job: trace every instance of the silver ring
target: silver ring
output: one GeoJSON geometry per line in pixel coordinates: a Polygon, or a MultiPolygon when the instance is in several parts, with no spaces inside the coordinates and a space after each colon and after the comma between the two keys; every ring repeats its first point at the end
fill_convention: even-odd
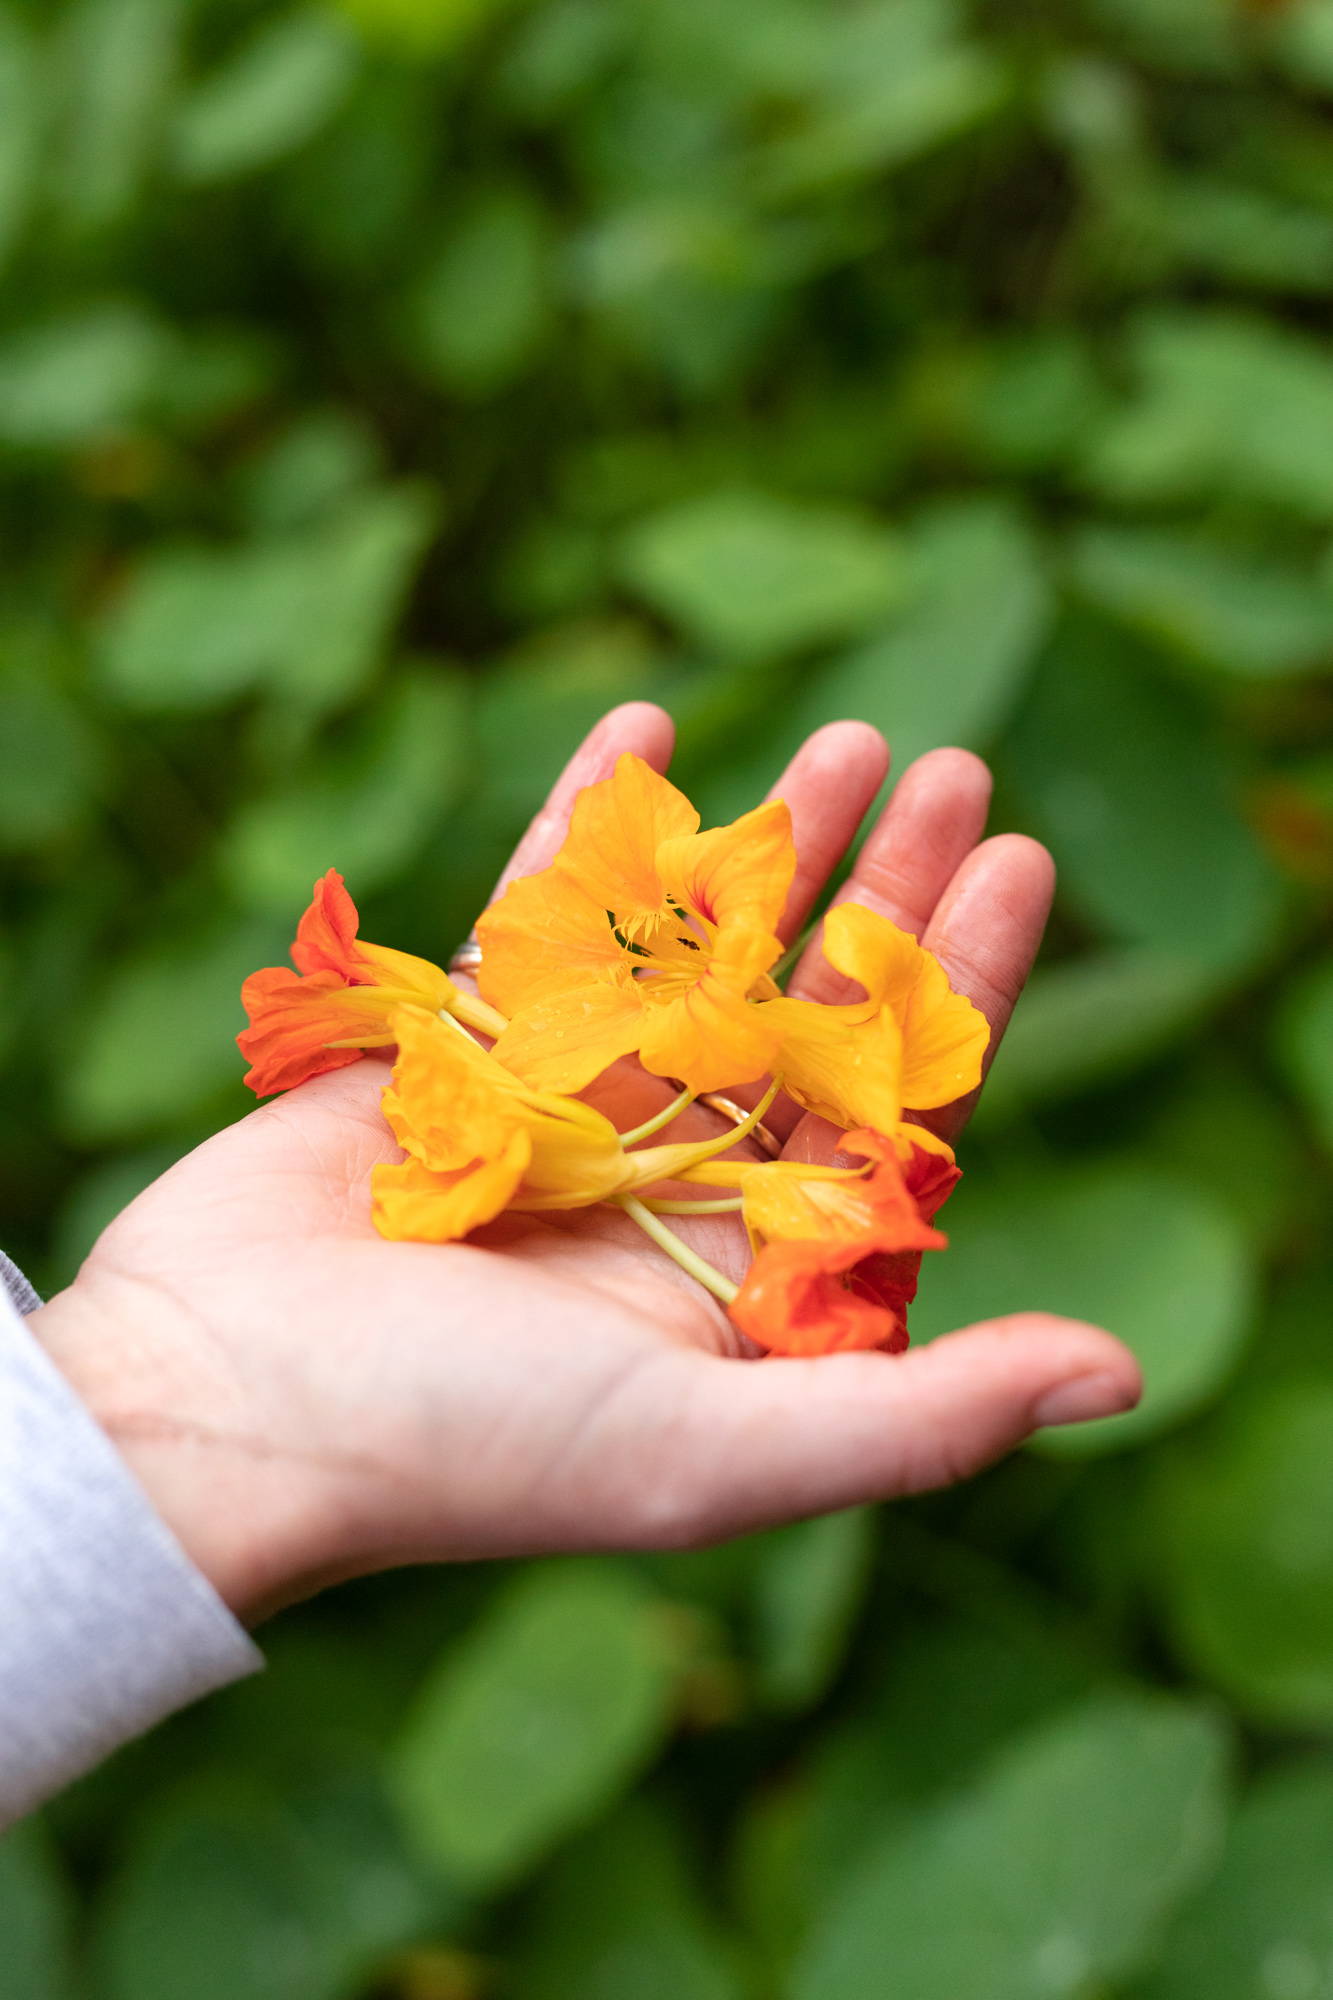
{"type": "Polygon", "coordinates": [[[448,970],[452,972],[475,973],[481,965],[483,954],[474,928],[453,953],[448,963],[448,970]]]}

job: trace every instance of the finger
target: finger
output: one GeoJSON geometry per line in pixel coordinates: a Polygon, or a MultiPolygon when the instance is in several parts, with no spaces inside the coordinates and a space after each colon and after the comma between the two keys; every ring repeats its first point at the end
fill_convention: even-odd
{"type": "MultiPolygon", "coordinates": [[[[961,749],[946,748],[927,753],[907,768],[865,844],[852,875],[834,901],[854,900],[920,938],[952,876],[982,836],[991,793],[990,773],[982,760],[961,749]]],[[[824,960],[817,937],[802,956],[788,988],[792,996],[827,1003],[844,1002],[860,991],[824,960]]]]}
{"type": "Polygon", "coordinates": [[[641,757],[658,772],[666,772],[674,745],[674,722],[663,709],[645,702],[629,702],[616,707],[602,717],[569,760],[545,802],[520,841],[494,889],[491,900],[495,901],[512,880],[540,871],[551,863],[563,842],[575,798],[584,787],[610,777],[620,756],[628,752],[641,757]]]}
{"type": "Polygon", "coordinates": [[[803,743],[768,796],[784,800],[791,810],[797,865],[779,931],[786,943],[799,934],[828,877],[850,844],[888,771],[889,749],[880,731],[860,721],[836,721],[817,730],[803,743]]]}
{"type": "Polygon", "coordinates": [[[1033,1312],[978,1325],[899,1356],[865,1353],[744,1364],[700,1355],[695,1365],[711,1375],[686,1426],[700,1432],[699,1464],[685,1443],[686,1468],[700,1489],[693,1514],[682,1500],[682,1519],[659,1526],[686,1543],[712,1541],[797,1518],[945,1486],[973,1475],[1041,1427],[1116,1414],[1133,1406],[1142,1390],[1138,1364],[1122,1344],[1096,1327],[1033,1312]]]}
{"type": "MultiPolygon", "coordinates": [[[[938,957],[954,989],[967,995],[988,1019],[992,1035],[984,1058],[983,1075],[990,1066],[1039,949],[1055,888],[1055,864],[1042,844],[1021,835],[1002,835],[985,842],[968,857],[941,898],[922,941],[938,957]]],[[[967,1122],[978,1093],[921,1119],[941,1136],[951,1140],[967,1122]]]]}

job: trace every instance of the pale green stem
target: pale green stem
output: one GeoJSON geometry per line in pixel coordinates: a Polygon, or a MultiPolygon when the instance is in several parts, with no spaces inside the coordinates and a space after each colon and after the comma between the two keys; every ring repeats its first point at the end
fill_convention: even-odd
{"type": "Polygon", "coordinates": [[[701,1284],[723,1303],[729,1305],[737,1294],[739,1287],[693,1251],[641,1201],[632,1195],[621,1195],[617,1203],[658,1246],[689,1275],[701,1284]]]}
{"type": "Polygon", "coordinates": [[[743,1205],[742,1196],[709,1200],[675,1200],[644,1197],[644,1205],[657,1214],[690,1215],[702,1215],[732,1213],[740,1211],[743,1205]]]}
{"type": "Polygon", "coordinates": [[[687,1086],[657,1114],[635,1127],[621,1134],[621,1145],[626,1150],[665,1127],[683,1112],[694,1100],[695,1094],[687,1086]]]}

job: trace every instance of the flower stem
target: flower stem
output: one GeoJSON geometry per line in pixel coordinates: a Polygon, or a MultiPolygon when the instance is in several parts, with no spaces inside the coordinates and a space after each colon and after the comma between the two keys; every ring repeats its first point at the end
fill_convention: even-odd
{"type": "Polygon", "coordinates": [[[644,1205],[656,1214],[697,1215],[732,1213],[739,1212],[742,1207],[742,1198],[737,1196],[729,1198],[692,1200],[675,1200],[643,1197],[644,1205]]]}
{"type": "Polygon", "coordinates": [[[693,1277],[724,1304],[730,1304],[740,1288],[693,1251],[640,1200],[629,1194],[619,1197],[618,1203],[646,1234],[688,1274],[693,1277]]]}
{"type": "Polygon", "coordinates": [[[507,1018],[479,998],[458,990],[447,1013],[453,1017],[493,1039],[497,1039],[509,1025],[507,1018]]]}
{"type": "Polygon", "coordinates": [[[632,1146],[660,1130],[681,1114],[694,1100],[695,1093],[685,1086],[660,1112],[637,1126],[621,1134],[621,1146],[627,1150],[632,1146]]]}

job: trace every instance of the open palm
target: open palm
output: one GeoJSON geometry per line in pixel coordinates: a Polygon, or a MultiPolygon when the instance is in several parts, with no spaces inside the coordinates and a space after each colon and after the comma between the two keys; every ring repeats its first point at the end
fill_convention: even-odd
{"type": "MultiPolygon", "coordinates": [[[[899,1358],[863,1353],[754,1364],[723,1312],[615,1210],[502,1219],[465,1245],[385,1243],[370,1226],[370,1169],[399,1155],[378,1111],[386,1065],[372,1056],[264,1106],[190,1155],[146,1192],[104,1234],[75,1283],[31,1322],[121,1449],[188,1550],[232,1606],[250,1618],[335,1578],[405,1561],[620,1546],[677,1546],[960,1478],[1043,1424],[1106,1414],[1135,1400],[1138,1371],[1124,1348],[1100,1331],[1032,1313],[972,1328],[899,1358]]],[[[866,843],[847,893],[923,937],[1000,1034],[1031,963],[1050,899],[1051,864],[1039,846],[1013,836],[980,842],[989,790],[984,766],[964,752],[937,751],[910,769],[866,843]]],[[[886,752],[875,731],[838,723],[812,736],[775,789],[792,807],[800,864],[784,921],[797,933],[883,779],[886,752]]],[[[630,749],[664,770],[672,736],[663,712],[636,703],[608,715],[574,758],[507,873],[544,867],[560,843],[573,796],[630,749]]],[[[622,1063],[588,1095],[623,1128],[657,1109],[665,1086],[622,1063]]],[[[834,1129],[780,1104],[772,1116],[792,1158],[829,1158],[834,1129]]],[[[709,1260],[739,1276],[745,1248],[733,1216],[684,1223],[709,1260]]],[[[814,946],[798,966],[789,990],[822,1001],[849,997],[814,946]]],[[[716,1115],[695,1107],[670,1136],[718,1130],[716,1115]]],[[[954,1137],[967,1105],[931,1121],[954,1137]]]]}

